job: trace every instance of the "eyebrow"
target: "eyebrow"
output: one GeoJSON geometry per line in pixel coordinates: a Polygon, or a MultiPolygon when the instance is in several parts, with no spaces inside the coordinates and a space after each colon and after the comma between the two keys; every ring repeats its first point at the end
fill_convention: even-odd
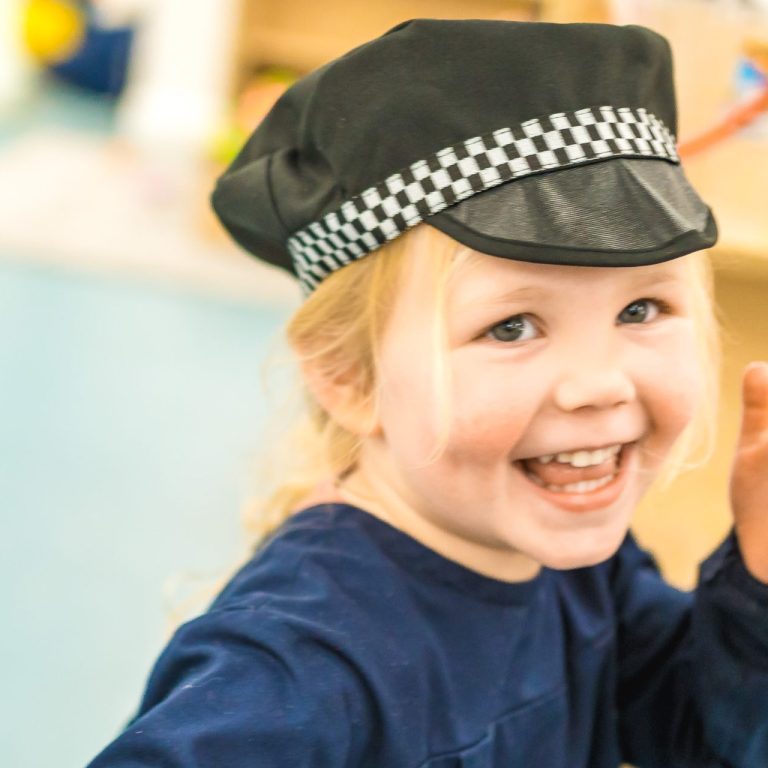
{"type": "Polygon", "coordinates": [[[545,297],[551,294],[552,290],[546,287],[534,286],[524,286],[493,296],[489,301],[496,303],[509,302],[515,300],[536,299],[545,297]]]}
{"type": "Polygon", "coordinates": [[[659,285],[669,283],[683,283],[685,279],[684,275],[677,272],[666,271],[658,273],[650,273],[630,284],[628,287],[637,289],[655,285],[659,285]]]}
{"type": "MultiPolygon", "coordinates": [[[[525,285],[487,298],[486,302],[492,304],[516,301],[545,298],[552,294],[553,290],[545,285],[525,285]]],[[[640,290],[648,287],[670,283],[681,283],[685,280],[678,272],[664,271],[665,272],[647,274],[642,277],[627,282],[626,290],[640,290]]]]}

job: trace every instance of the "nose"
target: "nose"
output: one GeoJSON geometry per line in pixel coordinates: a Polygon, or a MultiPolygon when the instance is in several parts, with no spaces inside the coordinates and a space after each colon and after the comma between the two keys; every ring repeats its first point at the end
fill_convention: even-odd
{"type": "Polygon", "coordinates": [[[631,378],[619,365],[605,361],[600,361],[599,356],[586,355],[566,373],[561,376],[555,387],[554,397],[558,407],[565,411],[574,411],[581,408],[590,407],[604,409],[631,402],[636,396],[635,386],[631,378]]]}

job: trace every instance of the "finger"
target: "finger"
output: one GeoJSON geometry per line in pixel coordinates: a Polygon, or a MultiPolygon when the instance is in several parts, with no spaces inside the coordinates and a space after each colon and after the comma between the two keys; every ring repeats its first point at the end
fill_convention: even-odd
{"type": "Polygon", "coordinates": [[[744,369],[742,384],[742,400],[743,404],[741,436],[742,440],[747,442],[759,438],[762,433],[768,431],[768,362],[753,361],[744,369]]]}

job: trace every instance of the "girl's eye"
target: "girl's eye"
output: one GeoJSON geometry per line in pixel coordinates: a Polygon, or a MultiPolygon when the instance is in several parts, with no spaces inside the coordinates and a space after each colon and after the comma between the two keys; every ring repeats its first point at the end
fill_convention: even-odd
{"type": "Polygon", "coordinates": [[[487,332],[487,336],[497,341],[503,342],[526,341],[534,337],[536,332],[536,328],[526,315],[520,314],[509,318],[502,322],[494,326],[487,332]]]}
{"type": "Polygon", "coordinates": [[[631,323],[644,323],[655,318],[662,312],[666,312],[670,311],[670,307],[664,302],[657,299],[645,298],[634,301],[630,304],[620,313],[619,318],[622,322],[631,323]]]}

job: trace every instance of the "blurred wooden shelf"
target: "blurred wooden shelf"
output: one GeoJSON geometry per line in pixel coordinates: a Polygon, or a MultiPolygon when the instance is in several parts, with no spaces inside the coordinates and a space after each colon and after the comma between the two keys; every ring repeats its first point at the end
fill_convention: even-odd
{"type": "Polygon", "coordinates": [[[608,0],[479,0],[390,0],[386,3],[364,3],[357,0],[283,0],[279,3],[268,0],[243,0],[238,71],[268,64],[291,67],[301,71],[308,71],[383,33],[404,20],[415,18],[480,18],[522,20],[575,21],[599,21],[607,19],[608,0]]]}
{"type": "MultiPolygon", "coordinates": [[[[768,278],[768,136],[751,138],[744,135],[738,135],[700,154],[692,156],[684,165],[687,177],[713,211],[717,220],[720,234],[719,242],[712,250],[715,263],[722,271],[745,273],[768,278]]],[[[766,310],[768,313],[768,297],[766,297],[766,310]]]]}

